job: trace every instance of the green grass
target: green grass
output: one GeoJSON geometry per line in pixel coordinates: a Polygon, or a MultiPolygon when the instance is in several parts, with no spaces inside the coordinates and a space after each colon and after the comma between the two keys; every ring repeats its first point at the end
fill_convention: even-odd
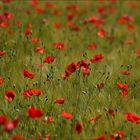
{"type": "MultiPolygon", "coordinates": [[[[140,89],[139,83],[140,79],[139,70],[140,60],[135,52],[136,49],[140,48],[139,38],[140,34],[140,30],[139,26],[140,22],[140,2],[136,0],[132,1],[123,1],[119,0],[112,4],[109,1],[105,0],[101,3],[95,0],[91,1],[89,6],[84,5],[84,0],[53,0],[55,7],[54,9],[58,9],[64,13],[61,15],[56,15],[52,14],[53,9],[46,10],[44,14],[41,14],[34,12],[34,6],[30,5],[28,0],[14,0],[9,3],[4,3],[0,2],[0,14],[7,11],[14,14],[14,18],[10,22],[10,27],[6,28],[0,27],[0,51],[5,51],[6,55],[0,58],[0,76],[5,79],[0,88],[0,115],[4,114],[11,120],[12,120],[19,116],[20,117],[20,121],[16,129],[14,129],[11,133],[7,133],[3,130],[3,126],[0,126],[0,140],[10,139],[13,136],[19,134],[23,136],[26,139],[33,137],[37,139],[43,139],[48,134],[50,134],[50,140],[91,140],[104,134],[105,134],[108,140],[110,134],[119,130],[125,131],[125,140],[133,140],[133,138],[140,137],[140,128],[139,124],[135,124],[125,120],[124,116],[127,112],[131,112],[140,116],[140,97],[139,93],[140,89]],[[100,63],[90,63],[91,72],[89,76],[83,77],[82,72],[79,70],[75,72],[67,79],[63,80],[61,76],[68,64],[79,61],[84,59],[88,62],[95,54],[103,53],[104,58],[100,63]],[[81,22],[91,16],[95,16],[106,19],[106,22],[102,28],[106,29],[107,35],[112,35],[114,38],[112,42],[107,37],[101,38],[97,36],[98,29],[91,24],[85,25],[81,22]],[[73,23],[80,26],[81,30],[77,32],[71,31],[66,25],[67,21],[66,17],[67,13],[65,6],[69,4],[77,4],[79,8],[77,17],[73,19],[73,23]],[[31,118],[28,118],[26,114],[28,107],[32,105],[41,109],[45,114],[37,121],[31,118]],[[124,15],[132,16],[135,20],[132,24],[135,26],[135,30],[128,30],[125,26],[118,23],[118,18],[124,15]],[[28,89],[40,89],[44,92],[39,96],[33,96],[26,100],[21,94],[28,89]],[[116,13],[112,14],[109,13],[104,17],[97,12],[97,7],[107,7],[110,5],[116,9],[116,13]],[[117,82],[128,84],[128,97],[122,97],[121,92],[117,86],[117,82]],[[7,101],[4,97],[5,92],[11,89],[15,90],[16,96],[12,102],[7,101]],[[31,80],[23,77],[22,72],[25,68],[35,73],[35,78],[31,80]],[[44,64],[43,63],[43,58],[52,54],[55,58],[55,61],[50,64],[44,64]],[[28,23],[32,24],[32,35],[27,39],[24,32],[28,23]],[[61,117],[61,113],[63,110],[73,115],[75,119],[71,120],[67,120],[61,117]],[[61,42],[65,44],[65,50],[57,50],[52,43],[61,42]],[[75,130],[75,126],[78,121],[84,126],[82,132],[78,135],[75,130]],[[61,105],[54,104],[54,100],[59,98],[65,98],[65,103],[61,105]],[[40,46],[45,49],[45,54],[39,54],[35,52],[35,48],[40,46]],[[95,117],[100,114],[101,118],[92,124],[88,122],[90,118],[95,117]],[[47,124],[49,123],[44,122],[45,116],[53,116],[53,123],[47,124]],[[38,44],[33,45],[30,40],[34,37],[38,37],[40,41],[38,44]],[[88,45],[94,42],[97,46],[97,50],[89,50],[88,45]],[[110,116],[107,110],[111,107],[115,112],[115,117],[110,116]],[[59,29],[53,28],[53,23],[60,23],[63,27],[59,29]],[[96,85],[102,82],[106,85],[100,91],[96,86],[96,85]],[[121,75],[120,71],[130,71],[130,76],[121,75]],[[129,7],[130,3],[135,3],[137,7],[134,11],[129,7]],[[13,22],[17,20],[21,22],[21,26],[15,26],[13,22]],[[131,45],[125,44],[126,40],[134,40],[131,45]],[[39,71],[36,67],[37,64],[43,64],[43,66],[39,71]],[[80,10],[87,10],[86,14],[80,14],[80,10]],[[12,29],[13,33],[8,35],[7,31],[8,29],[12,29]],[[43,24],[42,19],[47,19],[48,24],[43,24]],[[25,12],[28,10],[32,11],[28,17],[25,12]],[[39,138],[39,132],[42,132],[42,138],[39,138]]],[[[40,0],[40,7],[44,7],[45,0],[40,0]]]]}

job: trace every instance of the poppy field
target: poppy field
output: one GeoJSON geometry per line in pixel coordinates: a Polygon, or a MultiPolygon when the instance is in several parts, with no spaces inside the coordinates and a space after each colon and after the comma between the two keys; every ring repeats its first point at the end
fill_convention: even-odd
{"type": "Polygon", "coordinates": [[[140,140],[140,0],[45,0],[1,0],[0,3],[0,140],[140,140]]]}

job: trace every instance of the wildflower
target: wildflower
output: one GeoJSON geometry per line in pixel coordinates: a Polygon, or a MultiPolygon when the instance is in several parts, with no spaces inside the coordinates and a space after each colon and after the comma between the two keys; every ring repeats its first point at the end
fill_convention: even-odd
{"type": "Polygon", "coordinates": [[[7,100],[11,102],[12,101],[14,100],[15,96],[15,92],[12,90],[10,90],[6,92],[4,96],[7,100]]]}
{"type": "Polygon", "coordinates": [[[37,52],[41,54],[45,53],[44,52],[44,48],[40,47],[38,47],[34,50],[37,52]]]}
{"type": "Polygon", "coordinates": [[[129,121],[133,123],[139,124],[140,122],[140,116],[138,116],[135,114],[128,112],[129,113],[125,114],[125,120],[129,121]]]}
{"type": "Polygon", "coordinates": [[[7,52],[1,51],[0,52],[0,57],[4,56],[6,53],[7,52]]]}
{"type": "Polygon", "coordinates": [[[74,116],[70,114],[65,112],[66,111],[62,111],[62,114],[61,114],[63,118],[68,119],[73,119],[74,117],[74,116]]]}
{"type": "Polygon", "coordinates": [[[112,108],[109,108],[108,111],[108,113],[114,117],[115,115],[115,113],[112,108]]]}
{"type": "Polygon", "coordinates": [[[98,54],[94,56],[93,56],[91,60],[90,59],[91,63],[101,62],[103,58],[104,58],[102,54],[98,54]]]}
{"type": "Polygon", "coordinates": [[[92,123],[94,123],[101,118],[102,115],[100,114],[98,115],[94,118],[90,118],[89,122],[92,123]]]}
{"type": "Polygon", "coordinates": [[[49,63],[48,64],[53,62],[54,61],[54,57],[53,56],[49,56],[45,58],[43,62],[45,63],[49,63]]]}
{"type": "Polygon", "coordinates": [[[42,94],[42,91],[38,89],[29,89],[25,91],[24,90],[23,96],[26,97],[32,97],[30,96],[34,95],[38,96],[42,94]]]}
{"type": "Polygon", "coordinates": [[[5,131],[8,133],[10,133],[12,130],[16,128],[20,120],[19,119],[19,118],[14,119],[16,120],[7,120],[4,125],[5,131]]]}
{"type": "Polygon", "coordinates": [[[126,84],[122,84],[118,82],[117,81],[118,89],[119,87],[122,91],[123,96],[127,96],[128,94],[128,85],[126,84]]]}
{"type": "Polygon", "coordinates": [[[124,71],[120,72],[122,75],[130,75],[130,72],[128,71],[124,71]]]}
{"type": "Polygon", "coordinates": [[[2,78],[0,78],[0,85],[3,83],[4,79],[2,78]]]}
{"type": "Polygon", "coordinates": [[[76,125],[75,129],[78,135],[79,134],[82,132],[83,128],[83,127],[82,125],[79,121],[76,125]]]}
{"type": "Polygon", "coordinates": [[[56,104],[63,104],[65,100],[63,99],[65,98],[60,98],[56,100],[53,102],[56,104]]]}
{"type": "Polygon", "coordinates": [[[122,131],[118,131],[114,133],[111,133],[110,136],[110,140],[124,140],[124,132],[122,131]]]}
{"type": "Polygon", "coordinates": [[[64,48],[64,43],[60,42],[57,42],[53,44],[56,46],[54,47],[60,50],[63,50],[64,48]]]}
{"type": "Polygon", "coordinates": [[[34,78],[34,73],[27,71],[29,70],[24,70],[23,73],[24,77],[32,79],[34,78]]]}
{"type": "Polygon", "coordinates": [[[10,26],[10,24],[8,22],[4,21],[3,22],[2,21],[0,25],[2,28],[6,28],[10,26]]]}
{"type": "Polygon", "coordinates": [[[77,67],[77,64],[76,63],[72,63],[70,64],[69,64],[65,70],[65,74],[64,72],[63,77],[65,79],[69,77],[72,73],[76,71],[77,67]]]}
{"type": "Polygon", "coordinates": [[[106,31],[103,29],[99,31],[98,30],[97,34],[100,38],[104,38],[106,35],[106,31]]]}
{"type": "Polygon", "coordinates": [[[57,23],[53,24],[53,27],[57,29],[60,29],[61,28],[61,24],[57,23]]]}
{"type": "Polygon", "coordinates": [[[27,113],[27,117],[33,118],[34,120],[38,120],[43,116],[43,112],[39,109],[32,106],[30,108],[29,106],[27,113]]]}
{"type": "Polygon", "coordinates": [[[97,137],[91,140],[106,140],[106,136],[104,135],[97,137]]]}
{"type": "Polygon", "coordinates": [[[31,28],[30,30],[28,27],[25,31],[25,36],[28,37],[32,34],[31,28]]]}
{"type": "Polygon", "coordinates": [[[88,45],[88,49],[93,50],[95,50],[97,47],[98,46],[94,43],[88,45]]]}
{"type": "Polygon", "coordinates": [[[31,41],[33,44],[37,44],[39,41],[39,40],[36,36],[34,39],[33,37],[31,41]]]}
{"type": "Polygon", "coordinates": [[[4,115],[0,115],[0,125],[4,125],[7,120],[7,117],[4,115]]]}

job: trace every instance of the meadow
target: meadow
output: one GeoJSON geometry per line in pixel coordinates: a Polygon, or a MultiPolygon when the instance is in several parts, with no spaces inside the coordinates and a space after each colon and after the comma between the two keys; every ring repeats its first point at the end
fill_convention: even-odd
{"type": "Polygon", "coordinates": [[[1,0],[0,3],[0,140],[140,140],[140,0],[45,0],[1,0]]]}

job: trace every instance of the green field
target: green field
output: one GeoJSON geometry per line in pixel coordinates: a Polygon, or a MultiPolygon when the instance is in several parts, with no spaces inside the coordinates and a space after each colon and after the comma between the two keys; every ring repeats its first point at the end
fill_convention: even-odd
{"type": "Polygon", "coordinates": [[[0,0],[0,140],[140,140],[140,0],[45,0],[0,0]]]}

